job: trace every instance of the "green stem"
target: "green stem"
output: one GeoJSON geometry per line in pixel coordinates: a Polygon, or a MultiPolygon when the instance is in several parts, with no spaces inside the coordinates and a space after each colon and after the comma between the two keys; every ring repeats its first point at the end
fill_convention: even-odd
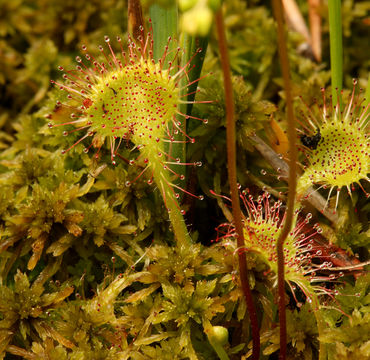
{"type": "MultiPolygon", "coordinates": [[[[325,328],[325,325],[324,320],[320,312],[320,306],[318,298],[316,294],[312,290],[312,295],[311,295],[313,299],[312,304],[313,311],[316,319],[319,337],[322,335],[325,328]]],[[[327,360],[326,344],[320,341],[319,344],[319,360],[327,360]]]]}
{"type": "Polygon", "coordinates": [[[230,359],[223,347],[221,345],[214,342],[210,341],[210,343],[214,350],[217,354],[220,360],[230,360],[230,359]]]}
{"type": "Polygon", "coordinates": [[[231,76],[229,59],[227,45],[222,9],[220,9],[215,16],[221,62],[224,79],[224,84],[226,111],[226,119],[227,153],[228,173],[231,196],[232,204],[232,210],[236,233],[237,233],[237,244],[238,248],[239,270],[241,285],[246,301],[248,311],[251,324],[253,341],[253,351],[252,356],[254,360],[258,360],[260,353],[260,340],[258,320],[248,279],[248,271],[246,262],[245,248],[244,234],[239,199],[239,190],[237,184],[236,157],[235,119],[235,112],[231,76]]]}
{"type": "Polygon", "coordinates": [[[158,158],[158,151],[154,152],[150,149],[143,148],[142,152],[143,156],[148,158],[153,170],[153,178],[160,191],[165,203],[173,229],[177,243],[178,248],[182,251],[188,249],[192,241],[187,229],[181,210],[175,195],[175,190],[171,182],[169,172],[163,168],[163,163],[158,158]]]}
{"type": "Polygon", "coordinates": [[[273,0],[273,8],[275,17],[277,22],[278,46],[281,67],[284,83],[287,111],[287,126],[289,145],[289,172],[288,185],[289,183],[287,210],[284,225],[277,241],[278,271],[278,291],[279,297],[278,301],[280,330],[280,349],[279,360],[286,359],[287,349],[286,319],[285,288],[284,253],[284,243],[291,229],[293,222],[295,206],[295,201],[297,182],[297,165],[298,157],[296,143],[296,127],[293,109],[289,69],[289,63],[286,42],[283,20],[283,14],[281,0],[273,0]]]}
{"type": "Polygon", "coordinates": [[[330,47],[331,76],[332,84],[332,92],[333,104],[337,103],[335,100],[339,97],[339,102],[342,108],[342,101],[339,95],[342,89],[343,73],[343,61],[342,38],[342,32],[341,9],[341,0],[328,0],[329,16],[330,47]]]}

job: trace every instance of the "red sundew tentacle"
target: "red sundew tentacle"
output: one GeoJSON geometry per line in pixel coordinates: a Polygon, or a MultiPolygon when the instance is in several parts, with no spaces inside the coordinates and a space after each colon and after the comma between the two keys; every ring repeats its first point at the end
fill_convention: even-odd
{"type": "Polygon", "coordinates": [[[322,185],[318,188],[317,189],[313,189],[310,193],[306,194],[304,198],[307,199],[315,192],[317,192],[321,189],[323,188],[326,189],[326,185],[324,185],[326,184],[322,185]]]}
{"type": "Polygon", "coordinates": [[[73,144],[72,146],[65,150],[62,150],[62,154],[64,154],[69,151],[77,145],[86,138],[92,135],[93,134],[88,133],[86,134],[73,144]]]}
{"type": "Polygon", "coordinates": [[[112,137],[110,137],[110,145],[111,153],[110,151],[111,156],[111,160],[112,164],[116,165],[115,164],[117,163],[114,161],[115,153],[115,149],[114,151],[115,143],[115,139],[112,137]]]}
{"type": "MultiPolygon", "coordinates": [[[[316,117],[309,106],[303,99],[300,95],[299,97],[300,101],[305,105],[305,108],[308,112],[310,116],[308,119],[309,125],[312,127],[313,131],[317,131],[316,130],[319,125],[319,121],[316,118],[316,117]]],[[[317,104],[316,101],[315,103],[317,104]]]]}
{"type": "Polygon", "coordinates": [[[360,89],[358,94],[357,95],[353,105],[352,110],[350,113],[351,117],[355,111],[362,111],[357,109],[365,108],[364,107],[363,103],[367,100],[364,98],[363,97],[360,101],[360,97],[362,89],[360,89]]]}
{"type": "Polygon", "coordinates": [[[165,143],[176,144],[176,143],[180,143],[184,144],[185,143],[189,143],[189,141],[185,140],[187,141],[181,140],[177,140],[165,139],[160,140],[165,143]]]}
{"type": "MultiPolygon", "coordinates": [[[[68,79],[69,80],[73,83],[77,85],[80,83],[85,84],[89,83],[87,82],[82,78],[73,73],[80,70],[64,70],[71,76],[69,76],[65,74],[63,76],[64,79],[68,79]],[[74,81],[77,80],[77,82],[74,81]]],[[[83,89],[83,86],[79,86],[82,87],[83,89]]]]}
{"type": "Polygon", "coordinates": [[[346,118],[350,115],[352,109],[352,105],[354,100],[355,91],[355,87],[357,83],[357,80],[354,79],[353,82],[353,87],[352,94],[351,94],[349,103],[348,103],[343,111],[347,113],[343,116],[346,118]]]}
{"type": "Polygon", "coordinates": [[[172,39],[171,37],[168,37],[167,41],[167,45],[165,46],[164,51],[161,58],[159,60],[158,58],[158,62],[162,65],[160,67],[161,71],[163,69],[163,65],[168,54],[169,45],[172,39]]]}
{"type": "Polygon", "coordinates": [[[88,126],[85,126],[75,129],[68,131],[66,131],[62,134],[65,136],[69,135],[70,134],[81,130],[86,129],[90,127],[90,125],[86,125],[88,126]]]}
{"type": "MultiPolygon", "coordinates": [[[[205,101],[186,101],[180,100],[182,101],[178,101],[182,104],[203,104],[212,103],[215,101],[210,101],[212,100],[208,101],[204,100],[205,101]]],[[[202,119],[203,121],[204,123],[204,119],[202,119]]]]}
{"type": "Polygon", "coordinates": [[[311,292],[302,281],[294,280],[294,281],[301,290],[306,297],[306,302],[307,300],[310,304],[312,301],[311,295],[310,297],[311,292]],[[308,300],[311,299],[311,301],[308,300]]]}
{"type": "Polygon", "coordinates": [[[186,69],[181,72],[176,78],[173,78],[170,74],[168,77],[169,80],[173,80],[175,79],[177,80],[175,84],[177,86],[179,85],[181,80],[184,78],[186,78],[188,82],[189,80],[189,75],[188,75],[190,71],[194,68],[195,68],[195,65],[193,65],[190,69],[186,70],[186,69]]]}
{"type": "MultiPolygon", "coordinates": [[[[214,191],[210,189],[209,192],[213,195],[217,197],[218,197],[222,198],[228,201],[229,202],[231,202],[231,199],[223,195],[218,194],[214,191]]],[[[219,226],[224,225],[229,225],[230,227],[230,224],[226,223],[222,224],[219,226]]]]}
{"type": "Polygon", "coordinates": [[[296,299],[295,290],[293,286],[289,281],[288,284],[288,285],[291,291],[291,295],[292,294],[297,306],[298,307],[300,308],[303,304],[299,302],[297,298],[296,299]]]}
{"type": "MultiPolygon", "coordinates": [[[[84,67],[87,71],[83,70],[82,68],[78,69],[76,69],[84,74],[88,77],[92,75],[94,77],[95,77],[95,73],[89,68],[85,65],[80,56],[76,56],[76,61],[84,67]]],[[[90,83],[92,84],[91,81],[90,83]]]]}
{"type": "Polygon", "coordinates": [[[188,97],[190,95],[195,94],[200,92],[200,89],[195,90],[197,91],[188,92],[190,93],[183,94],[179,96],[180,98],[183,97],[188,97]]]}
{"type": "Polygon", "coordinates": [[[124,60],[124,66],[127,66],[128,64],[127,60],[126,53],[123,48],[121,39],[118,35],[117,37],[117,41],[119,44],[121,52],[121,54],[124,60]]]}
{"type": "Polygon", "coordinates": [[[352,201],[352,195],[351,188],[348,186],[350,185],[346,185],[348,195],[350,196],[350,197],[352,201]]]}
{"type": "Polygon", "coordinates": [[[135,180],[130,181],[130,185],[136,182],[144,173],[149,167],[150,166],[146,166],[134,179],[135,180]]]}
{"type": "MultiPolygon", "coordinates": [[[[179,48],[178,46],[175,52],[175,54],[172,60],[168,62],[169,66],[168,68],[169,74],[173,68],[172,66],[175,62],[177,57],[178,57],[178,55],[181,50],[180,46],[179,48]]],[[[186,72],[185,69],[184,72],[186,72]]]]}
{"type": "Polygon", "coordinates": [[[58,124],[53,124],[49,123],[48,126],[51,128],[59,127],[60,126],[71,125],[83,122],[86,122],[86,119],[80,119],[76,120],[64,123],[58,124]]]}
{"type": "Polygon", "coordinates": [[[58,85],[61,90],[65,90],[64,89],[69,92],[72,92],[82,97],[83,98],[85,98],[86,95],[72,88],[60,83],[53,80],[49,81],[53,84],[54,84],[58,85]]]}
{"type": "Polygon", "coordinates": [[[143,27],[141,26],[140,25],[140,30],[142,34],[142,40],[140,40],[140,41],[142,45],[142,56],[145,57],[147,53],[147,47],[149,42],[150,36],[150,31],[152,31],[152,28],[150,28],[148,35],[146,37],[145,36],[145,31],[143,27]],[[144,36],[145,37],[145,41],[144,43],[144,36]]]}
{"type": "Polygon", "coordinates": [[[94,156],[97,160],[99,157],[100,151],[102,147],[102,145],[98,146],[97,150],[94,155],[94,156]]]}
{"type": "MultiPolygon", "coordinates": [[[[191,68],[185,69],[179,74],[178,75],[175,79],[176,79],[176,86],[178,86],[178,85],[183,78],[186,78],[188,83],[190,81],[189,74],[192,70],[196,67],[195,64],[190,67],[191,68]]],[[[176,66],[179,68],[180,69],[180,66],[176,66]]],[[[179,71],[181,71],[180,70],[176,70],[179,71]]]]}
{"type": "Polygon", "coordinates": [[[370,107],[370,101],[368,104],[363,110],[360,117],[359,118],[359,127],[362,128],[366,123],[366,119],[367,121],[370,117],[370,111],[369,113],[370,107]]]}
{"type": "Polygon", "coordinates": [[[136,57],[135,51],[136,51],[135,47],[135,43],[133,41],[130,35],[128,35],[128,48],[129,52],[128,54],[130,59],[136,57]]]}
{"type": "Polygon", "coordinates": [[[88,153],[90,149],[93,145],[93,143],[92,143],[87,147],[85,147],[83,151],[85,152],[83,153],[88,153]]]}
{"type": "Polygon", "coordinates": [[[199,166],[198,163],[199,162],[185,163],[179,162],[175,161],[175,162],[166,161],[165,164],[172,165],[177,165],[192,166],[199,166]]]}
{"type": "Polygon", "coordinates": [[[326,103],[325,88],[321,88],[320,90],[322,95],[323,103],[323,112],[322,110],[323,117],[323,121],[326,121],[327,111],[326,103]]]}
{"type": "MultiPolygon", "coordinates": [[[[311,128],[310,128],[307,126],[302,122],[301,122],[299,118],[297,118],[297,123],[305,130],[297,129],[296,129],[297,131],[303,134],[307,134],[305,133],[307,132],[311,134],[315,128],[314,125],[309,122],[311,126],[311,128]]],[[[302,110],[300,115],[306,119],[307,119],[307,118],[304,114],[302,110]]],[[[309,118],[308,118],[308,121],[310,121],[309,118]]]]}
{"type": "Polygon", "coordinates": [[[172,119],[172,122],[177,129],[187,138],[189,139],[189,142],[194,143],[194,138],[192,138],[188,135],[187,134],[187,133],[183,131],[181,127],[179,126],[178,125],[175,119],[172,119]]]}
{"type": "Polygon", "coordinates": [[[171,186],[176,188],[183,192],[184,193],[195,198],[200,199],[198,200],[203,200],[205,196],[201,195],[198,196],[191,193],[186,190],[175,184],[171,184],[171,186]]]}
{"type": "Polygon", "coordinates": [[[265,192],[263,195],[265,200],[264,202],[265,218],[266,220],[267,218],[267,222],[270,218],[270,214],[271,212],[269,206],[269,202],[267,196],[267,195],[265,192]]]}
{"type": "Polygon", "coordinates": [[[204,119],[189,115],[183,113],[179,111],[177,111],[177,115],[178,114],[186,118],[186,119],[190,118],[202,121],[203,123],[204,121],[204,119]]]}
{"type": "MultiPolygon", "coordinates": [[[[337,188],[337,193],[336,200],[335,209],[337,209],[339,199],[339,195],[341,190],[341,188],[337,188]]],[[[334,214],[336,211],[337,210],[334,210],[334,214]]]]}
{"type": "MultiPolygon", "coordinates": [[[[202,76],[201,77],[186,84],[183,87],[177,88],[181,91],[188,88],[190,86],[194,84],[195,83],[196,83],[205,78],[208,76],[212,75],[210,74],[204,74],[206,75],[202,76]]],[[[176,87],[178,84],[179,83],[175,83],[176,87]]],[[[174,78],[173,76],[172,78],[174,78]]]]}
{"type": "Polygon", "coordinates": [[[87,53],[86,52],[85,57],[94,67],[95,68],[89,69],[94,76],[97,76],[96,73],[100,74],[99,73],[97,70],[97,66],[98,68],[99,66],[101,71],[105,71],[105,69],[94,57],[94,56],[87,53]]]}
{"type": "MultiPolygon", "coordinates": [[[[178,75],[180,75],[184,70],[188,68],[192,61],[193,61],[196,55],[203,51],[202,50],[201,48],[198,48],[195,52],[190,58],[184,66],[180,68],[178,72],[173,76],[173,79],[176,79],[178,75]]],[[[193,82],[189,83],[188,82],[187,86],[190,86],[193,82]]],[[[198,81],[202,78],[195,80],[194,82],[198,81]]]]}
{"type": "Polygon", "coordinates": [[[180,177],[180,174],[177,173],[172,169],[165,164],[163,164],[163,168],[164,170],[168,170],[170,172],[178,178],[180,177]]]}
{"type": "MultiPolygon", "coordinates": [[[[301,246],[304,248],[306,248],[306,244],[308,240],[316,236],[319,233],[316,231],[307,236],[303,239],[302,240],[301,242],[299,241],[296,243],[299,244],[302,242],[303,245],[301,246]]],[[[312,251],[310,250],[305,250],[308,251],[312,251]]],[[[302,253],[304,253],[303,250],[302,253]]]]}
{"type": "MultiPolygon", "coordinates": [[[[358,184],[359,186],[366,196],[368,199],[370,196],[370,194],[365,191],[365,190],[359,182],[358,184]]],[[[369,178],[365,178],[365,181],[366,179],[369,183],[370,181],[370,179],[369,178]]]]}

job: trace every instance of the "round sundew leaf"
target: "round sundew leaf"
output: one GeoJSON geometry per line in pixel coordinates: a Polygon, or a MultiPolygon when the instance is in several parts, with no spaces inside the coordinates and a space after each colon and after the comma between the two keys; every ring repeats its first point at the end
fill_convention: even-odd
{"type": "Polygon", "coordinates": [[[129,138],[134,142],[146,145],[158,138],[162,138],[165,129],[165,125],[171,121],[176,113],[178,98],[178,91],[173,80],[168,77],[168,71],[161,71],[159,64],[154,65],[142,58],[138,63],[117,70],[111,71],[105,76],[100,77],[94,86],[90,97],[91,103],[86,113],[90,123],[90,130],[107,137],[112,136],[129,138]]]}
{"type": "Polygon", "coordinates": [[[324,104],[320,111],[321,121],[315,117],[312,110],[307,107],[309,113],[305,119],[307,124],[305,132],[312,131],[312,135],[308,134],[301,135],[301,139],[307,158],[307,164],[303,173],[298,182],[297,193],[300,197],[305,194],[309,187],[316,184],[329,189],[328,201],[333,190],[337,188],[336,208],[338,203],[340,188],[345,187],[350,195],[354,184],[360,184],[361,180],[370,181],[368,175],[370,171],[369,150],[370,143],[367,125],[369,118],[369,104],[365,108],[355,95],[356,81],[354,81],[354,87],[348,103],[341,112],[339,102],[333,107],[325,103],[325,89],[322,90],[324,104]]]}

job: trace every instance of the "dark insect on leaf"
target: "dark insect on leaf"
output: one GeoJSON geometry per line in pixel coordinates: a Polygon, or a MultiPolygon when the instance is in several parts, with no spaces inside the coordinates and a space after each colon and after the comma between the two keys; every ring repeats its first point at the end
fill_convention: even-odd
{"type": "Polygon", "coordinates": [[[320,131],[320,129],[318,129],[318,131],[316,135],[312,136],[302,135],[300,138],[303,145],[313,150],[315,150],[317,147],[322,137],[320,131]]]}

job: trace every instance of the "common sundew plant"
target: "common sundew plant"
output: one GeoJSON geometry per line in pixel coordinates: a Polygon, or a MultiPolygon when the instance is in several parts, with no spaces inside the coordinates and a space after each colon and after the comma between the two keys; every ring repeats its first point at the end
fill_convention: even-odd
{"type": "MultiPolygon", "coordinates": [[[[83,150],[87,153],[92,146],[97,147],[96,158],[105,141],[109,141],[111,162],[114,166],[121,143],[130,143],[141,153],[138,158],[129,160],[130,166],[141,160],[144,165],[137,178],[146,171],[150,174],[148,184],[155,183],[161,193],[175,232],[179,245],[183,247],[189,239],[181,214],[186,213],[178,205],[179,191],[186,191],[174,183],[174,178],[184,179],[184,175],[176,173],[170,166],[175,165],[186,165],[201,166],[201,162],[182,163],[180,158],[174,158],[171,154],[171,145],[175,143],[196,141],[185,133],[179,115],[184,119],[191,116],[182,113],[179,108],[181,103],[188,104],[184,99],[188,94],[180,95],[180,80],[188,75],[190,61],[176,70],[177,58],[181,49],[177,48],[175,52],[169,52],[169,45],[165,46],[161,58],[153,59],[153,42],[152,29],[144,36],[144,27],[140,26],[141,33],[136,42],[129,38],[127,51],[123,50],[121,38],[116,38],[122,50],[117,55],[111,47],[109,36],[104,36],[110,53],[105,53],[103,45],[98,47],[105,57],[106,62],[100,62],[87,52],[86,46],[81,47],[89,64],[84,63],[80,56],[75,57],[79,64],[75,70],[66,70],[63,76],[67,83],[60,83],[52,80],[60,89],[68,92],[69,103],[57,103],[57,107],[67,107],[73,110],[70,116],[73,120],[59,124],[49,123],[50,127],[70,125],[76,125],[72,132],[84,130],[84,135],[67,149],[63,150],[63,154],[87,138],[95,136],[91,143],[83,150]],[[178,140],[174,138],[179,132],[183,133],[184,140],[178,140]],[[165,147],[165,143],[169,143],[169,151],[165,147]]],[[[183,86],[187,88],[195,82],[187,81],[183,86]]],[[[127,180],[126,185],[130,186],[131,182],[127,180]]],[[[68,130],[63,134],[68,137],[68,130]]],[[[59,70],[65,71],[60,65],[59,70]]]]}
{"type": "MultiPolygon", "coordinates": [[[[333,267],[333,263],[321,259],[323,253],[314,238],[323,232],[318,223],[308,227],[312,216],[309,212],[305,217],[299,216],[299,211],[296,211],[294,225],[284,245],[285,257],[285,277],[291,290],[298,286],[310,304],[315,291],[320,293],[326,290],[318,285],[316,289],[314,284],[320,281],[331,280],[343,276],[343,272],[333,273],[327,276],[319,275],[320,269],[323,273],[333,267]]],[[[282,205],[281,201],[270,203],[270,194],[264,193],[255,200],[248,190],[242,190],[241,197],[243,205],[243,220],[245,244],[244,248],[238,251],[249,251],[259,253],[261,257],[275,275],[277,274],[277,265],[276,242],[285,220],[286,213],[281,210],[282,205]]],[[[235,241],[235,229],[232,224],[223,224],[218,227],[220,237],[217,241],[222,240],[222,245],[226,248],[230,246],[232,251],[236,250],[235,241]]],[[[302,304],[297,299],[293,290],[292,295],[297,302],[297,306],[301,308],[302,304]]],[[[329,287],[326,292],[330,293],[329,287]]]]}
{"type": "Polygon", "coordinates": [[[281,7],[281,1],[208,0],[48,1],[4,1],[0,9],[0,359],[57,360],[117,359],[121,360],[168,359],[212,360],[281,359],[327,360],[370,359],[369,342],[369,136],[370,93],[367,40],[368,24],[364,1],[323,1],[318,9],[314,1],[298,2],[298,13],[281,7]],[[301,27],[292,27],[290,19],[301,19],[301,27]]]}

